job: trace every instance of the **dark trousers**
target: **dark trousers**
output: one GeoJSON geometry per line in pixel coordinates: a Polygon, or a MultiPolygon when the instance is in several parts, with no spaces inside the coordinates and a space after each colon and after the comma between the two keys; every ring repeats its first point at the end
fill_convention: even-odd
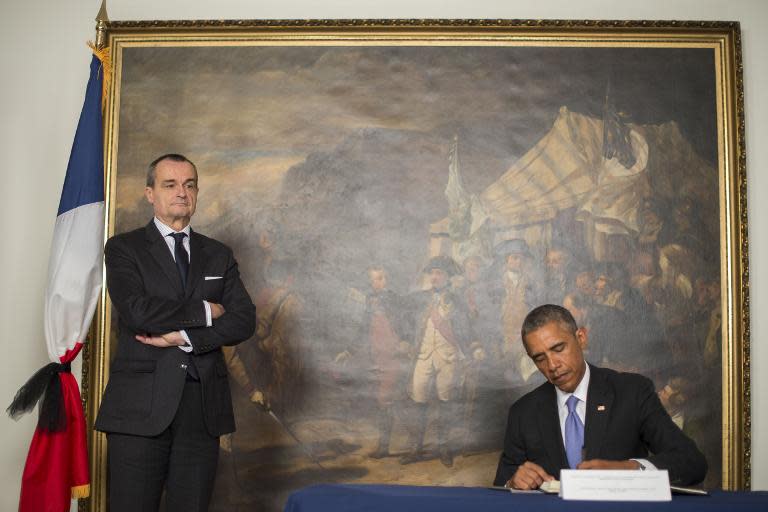
{"type": "Polygon", "coordinates": [[[219,444],[218,437],[211,436],[206,430],[202,410],[201,383],[187,380],[177,412],[170,426],[158,436],[149,437],[112,433],[108,433],[109,512],[156,512],[159,508],[162,492],[166,490],[166,512],[205,512],[210,502],[218,459],[219,444]]]}

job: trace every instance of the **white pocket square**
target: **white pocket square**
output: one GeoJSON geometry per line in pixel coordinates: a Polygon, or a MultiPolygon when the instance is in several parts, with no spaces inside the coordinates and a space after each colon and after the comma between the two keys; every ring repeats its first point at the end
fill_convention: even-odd
{"type": "Polygon", "coordinates": [[[206,276],[205,275],[204,280],[208,281],[209,280],[214,280],[221,279],[224,277],[222,276],[206,276]]]}

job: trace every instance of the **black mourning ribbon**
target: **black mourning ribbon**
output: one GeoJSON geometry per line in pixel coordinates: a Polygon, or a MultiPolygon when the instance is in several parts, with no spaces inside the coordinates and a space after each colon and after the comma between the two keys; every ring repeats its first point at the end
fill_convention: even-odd
{"type": "Polygon", "coordinates": [[[12,419],[17,420],[23,415],[31,411],[38,403],[42,397],[39,411],[38,428],[50,432],[60,432],[66,430],[67,420],[63,397],[61,390],[61,384],[58,374],[64,372],[71,372],[70,363],[49,363],[34,374],[17,392],[12,402],[6,411],[12,419]]]}
{"type": "Polygon", "coordinates": [[[183,244],[183,240],[187,235],[183,231],[178,233],[172,233],[168,235],[173,237],[175,241],[174,250],[174,255],[176,264],[181,280],[183,288],[186,289],[187,279],[189,267],[189,255],[183,244]]]}

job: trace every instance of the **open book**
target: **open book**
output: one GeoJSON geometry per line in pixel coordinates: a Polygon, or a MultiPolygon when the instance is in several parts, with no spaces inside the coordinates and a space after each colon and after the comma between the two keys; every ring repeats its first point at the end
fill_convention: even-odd
{"type": "Polygon", "coordinates": [[[559,494],[560,490],[560,480],[552,480],[543,482],[539,488],[539,490],[545,493],[550,494],[559,494]]]}

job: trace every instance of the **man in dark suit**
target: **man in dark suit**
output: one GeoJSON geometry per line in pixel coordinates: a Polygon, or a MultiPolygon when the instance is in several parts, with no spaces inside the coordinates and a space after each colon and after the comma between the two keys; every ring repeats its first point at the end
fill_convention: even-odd
{"type": "Polygon", "coordinates": [[[111,511],[157,511],[165,487],[167,511],[207,511],[218,460],[218,436],[235,430],[227,372],[220,347],[236,344],[251,337],[255,327],[255,308],[240,279],[237,265],[228,246],[190,230],[189,223],[195,211],[198,188],[197,171],[193,163],[181,155],[162,155],[149,166],[145,196],[153,206],[155,218],[145,227],[112,237],[105,246],[108,291],[118,319],[118,342],[95,428],[108,434],[109,506],[111,511]]]}
{"type": "Polygon", "coordinates": [[[621,373],[586,364],[582,352],[587,346],[587,332],[577,326],[571,314],[561,306],[545,305],[532,310],[523,321],[522,338],[526,351],[548,382],[524,396],[510,408],[504,446],[497,469],[495,485],[503,485],[517,489],[536,489],[545,481],[559,479],[560,469],[667,469],[672,484],[689,485],[703,481],[707,470],[706,460],[694,443],[673,422],[661,404],[650,380],[637,374],[621,373]]]}

